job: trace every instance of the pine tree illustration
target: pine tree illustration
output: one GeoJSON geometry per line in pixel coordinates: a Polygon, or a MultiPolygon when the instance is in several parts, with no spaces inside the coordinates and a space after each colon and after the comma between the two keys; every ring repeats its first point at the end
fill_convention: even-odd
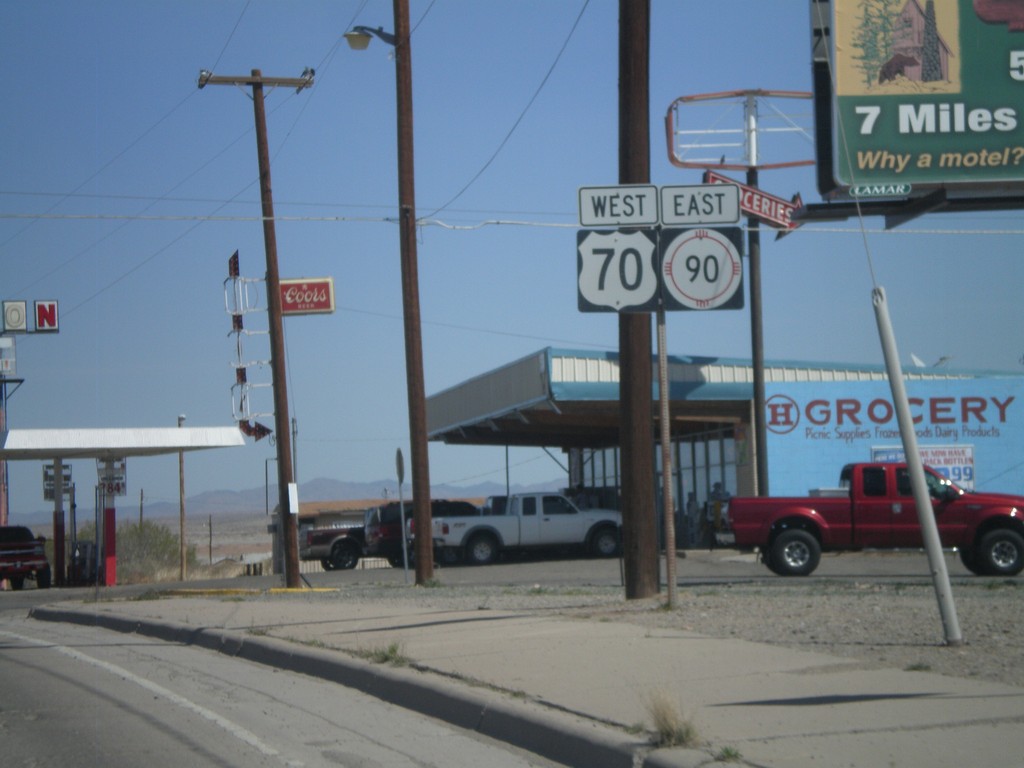
{"type": "Polygon", "coordinates": [[[939,41],[933,0],[927,0],[925,14],[925,22],[922,55],[922,82],[934,82],[943,79],[940,60],[939,41]]]}

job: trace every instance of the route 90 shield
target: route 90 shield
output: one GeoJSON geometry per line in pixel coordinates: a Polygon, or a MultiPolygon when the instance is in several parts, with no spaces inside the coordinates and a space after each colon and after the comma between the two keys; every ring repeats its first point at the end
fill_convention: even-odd
{"type": "Polygon", "coordinates": [[[654,312],[662,301],[666,310],[742,309],[744,305],[742,285],[742,235],[739,226],[716,229],[704,228],[606,231],[582,230],[577,232],[578,308],[580,312],[654,312]]]}

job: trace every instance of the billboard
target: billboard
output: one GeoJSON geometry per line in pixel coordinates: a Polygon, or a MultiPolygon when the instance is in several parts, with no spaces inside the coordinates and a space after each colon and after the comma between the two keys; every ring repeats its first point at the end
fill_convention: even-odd
{"type": "MultiPolygon", "coordinates": [[[[766,384],[766,426],[772,495],[805,495],[810,488],[836,487],[844,463],[901,459],[902,443],[888,381],[853,381],[849,382],[770,382],[766,384]]],[[[1024,493],[1024,377],[1010,376],[1003,378],[969,378],[907,381],[906,387],[921,457],[967,488],[997,492],[1024,493]]]]}
{"type": "Polygon", "coordinates": [[[832,0],[831,48],[833,87],[832,163],[835,181],[855,196],[906,195],[911,187],[953,184],[984,187],[1017,185],[1024,177],[1024,4],[993,0],[832,0]]]}

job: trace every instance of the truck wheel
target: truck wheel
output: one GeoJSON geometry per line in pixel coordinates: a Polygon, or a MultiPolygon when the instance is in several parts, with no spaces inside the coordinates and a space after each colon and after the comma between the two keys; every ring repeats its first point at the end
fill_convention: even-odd
{"type": "Polygon", "coordinates": [[[619,548],[619,536],[614,528],[604,527],[593,532],[590,538],[589,547],[591,554],[597,557],[613,557],[618,554],[619,548]]]}
{"type": "Polygon", "coordinates": [[[772,544],[771,551],[770,567],[775,573],[785,576],[807,576],[815,570],[820,560],[821,549],[817,539],[810,533],[801,529],[790,529],[784,531],[777,536],[772,544]]]}
{"type": "Polygon", "coordinates": [[[460,550],[454,547],[442,547],[437,550],[436,558],[439,563],[443,565],[456,565],[460,563],[462,559],[460,550]]]}
{"type": "Polygon", "coordinates": [[[1007,529],[998,529],[985,534],[981,539],[977,549],[976,560],[979,567],[988,575],[1003,576],[1012,576],[1020,573],[1024,566],[1024,538],[1014,531],[1007,529]]]}
{"type": "Polygon", "coordinates": [[[334,544],[331,551],[330,560],[333,569],[346,570],[355,568],[358,563],[359,558],[359,554],[355,547],[349,543],[341,542],[334,544]]]}
{"type": "Polygon", "coordinates": [[[967,570],[976,575],[985,575],[984,569],[980,566],[975,548],[958,547],[958,552],[961,562],[967,570]]]}
{"type": "Polygon", "coordinates": [[[36,572],[36,585],[38,589],[49,589],[51,586],[52,577],[50,568],[47,567],[36,572]]]}
{"type": "Polygon", "coordinates": [[[473,565],[484,565],[491,564],[497,560],[498,552],[498,543],[493,535],[486,533],[480,533],[474,535],[467,544],[465,549],[467,562],[473,565]]]}

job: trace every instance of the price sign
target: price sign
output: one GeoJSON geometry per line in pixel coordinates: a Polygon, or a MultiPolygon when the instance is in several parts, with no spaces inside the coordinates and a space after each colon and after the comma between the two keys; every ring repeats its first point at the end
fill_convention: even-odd
{"type": "Polygon", "coordinates": [[[662,230],[661,237],[665,309],[698,310],[743,308],[741,246],[742,242],[740,228],[698,229],[685,230],[662,230]]]}
{"type": "Polygon", "coordinates": [[[651,312],[657,309],[659,288],[656,239],[654,231],[608,232],[581,230],[577,233],[578,253],[578,309],[583,312],[651,312]]]}
{"type": "Polygon", "coordinates": [[[126,458],[121,457],[110,460],[97,459],[97,465],[98,485],[102,493],[108,496],[122,496],[127,494],[126,471],[126,458]]]}

